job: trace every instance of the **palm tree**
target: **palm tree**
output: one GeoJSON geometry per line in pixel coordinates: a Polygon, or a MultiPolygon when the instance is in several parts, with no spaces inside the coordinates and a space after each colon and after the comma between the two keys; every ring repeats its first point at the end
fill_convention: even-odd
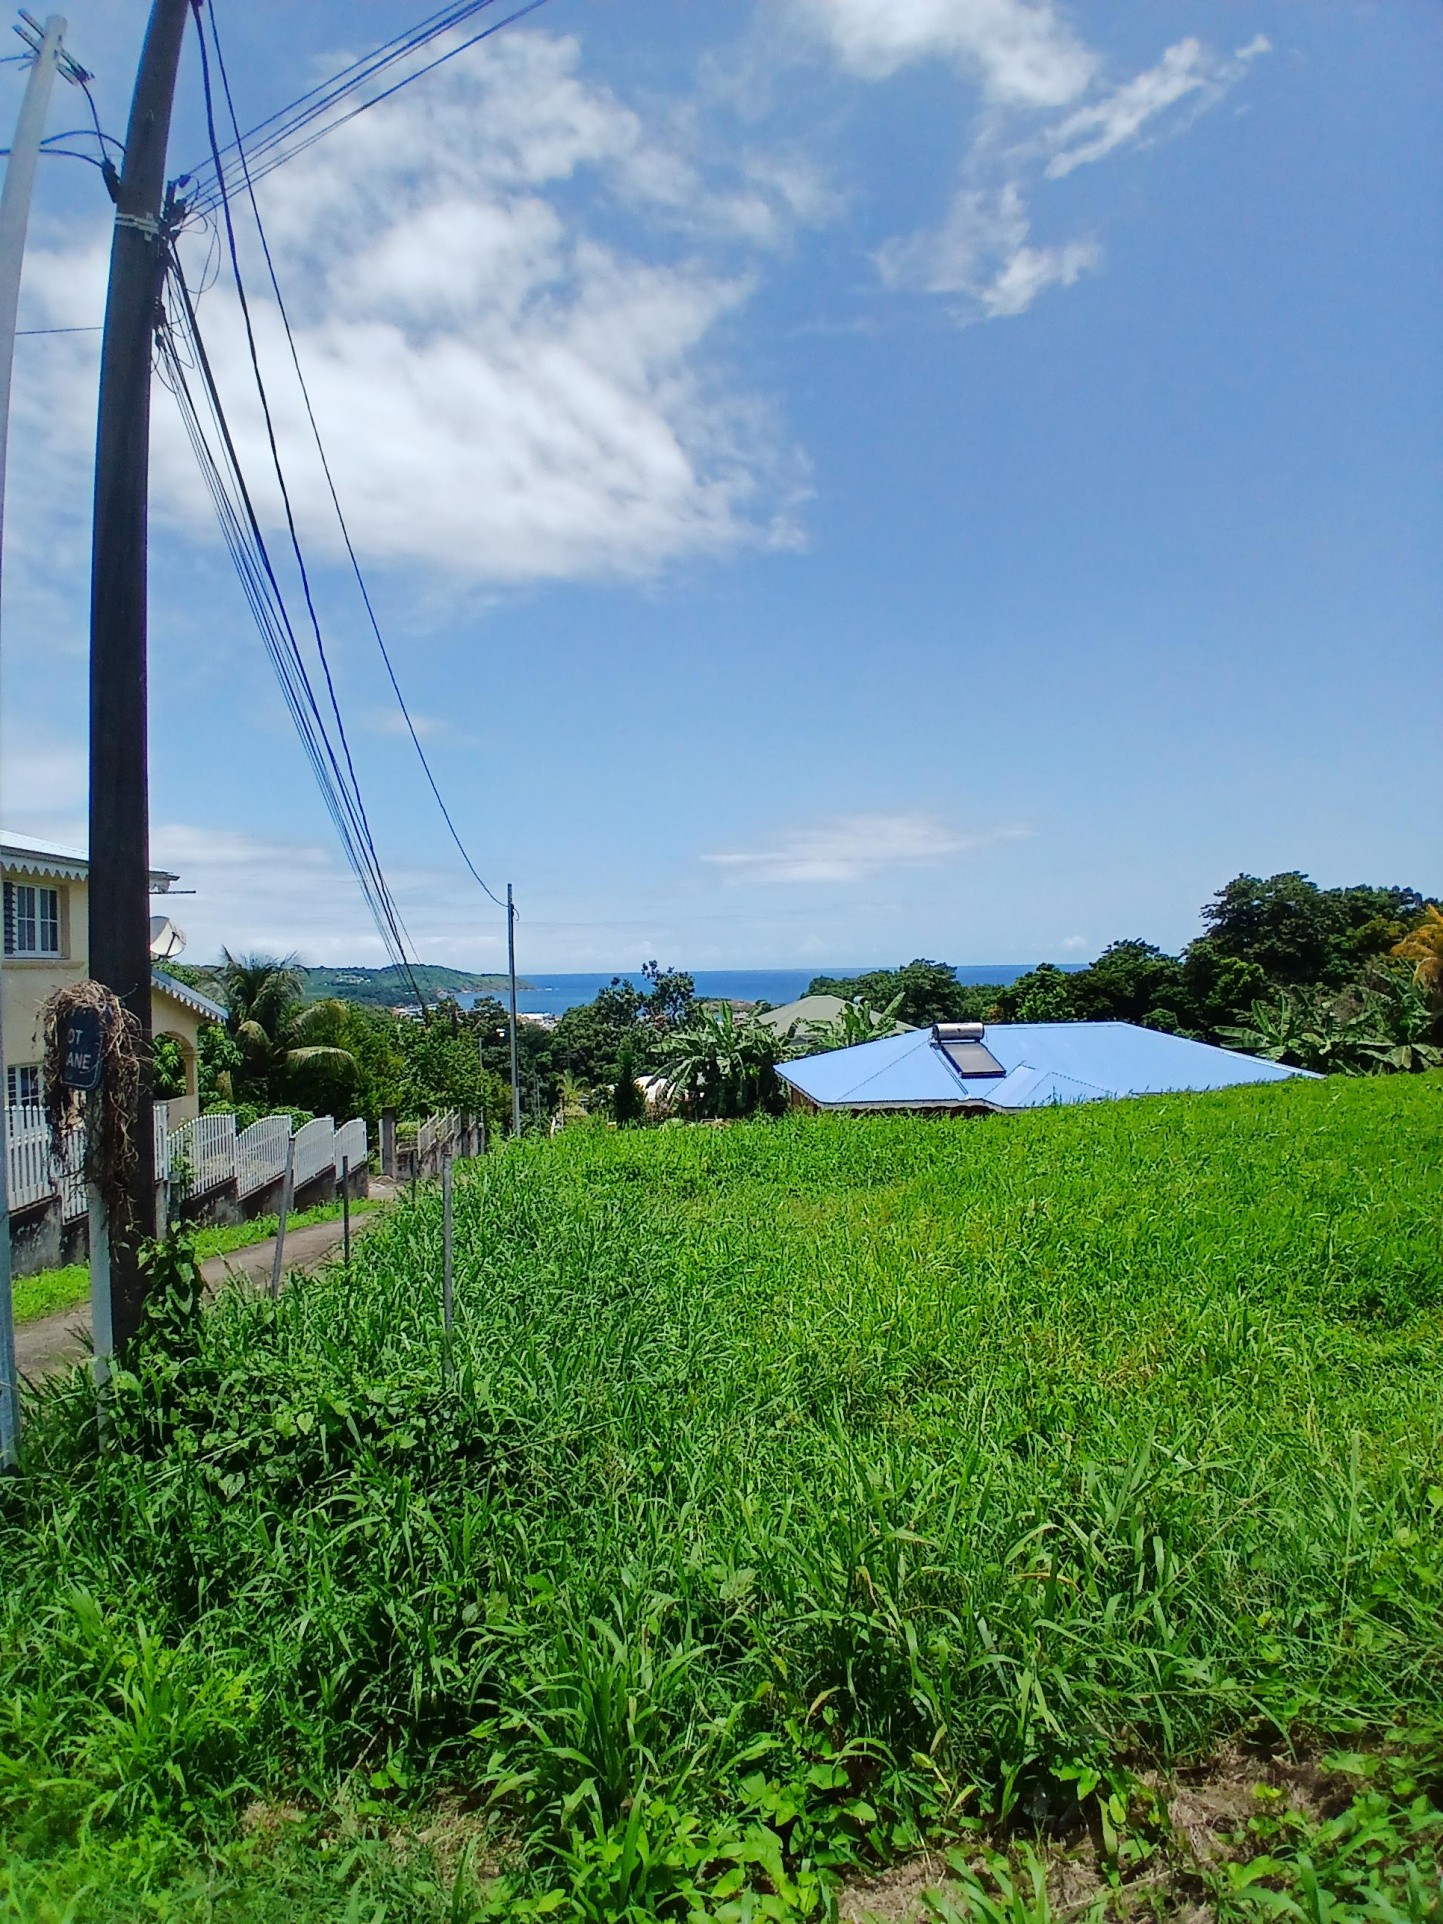
{"type": "Polygon", "coordinates": [[[1391,956],[1414,964],[1414,979],[1419,988],[1433,998],[1443,998],[1443,910],[1430,902],[1424,909],[1423,919],[1392,948],[1391,956]]]}
{"type": "Polygon", "coordinates": [[[732,1119],[780,1107],[780,1089],[774,1068],[784,1045],[773,1030],[753,1016],[738,1020],[729,1002],[697,1009],[691,1020],[665,1038],[662,1054],[670,1095],[696,1118],[732,1119]]]}
{"type": "Polygon", "coordinates": [[[242,1053],[246,1078],[264,1085],[270,1097],[278,1099],[290,1071],[321,1060],[354,1067],[354,1057],[345,1049],[310,1039],[345,1018],[344,1004],[334,1000],[305,1005],[302,1000],[302,979],[295,955],[281,959],[262,956],[237,957],[224,950],[221,977],[231,1033],[242,1053]]]}

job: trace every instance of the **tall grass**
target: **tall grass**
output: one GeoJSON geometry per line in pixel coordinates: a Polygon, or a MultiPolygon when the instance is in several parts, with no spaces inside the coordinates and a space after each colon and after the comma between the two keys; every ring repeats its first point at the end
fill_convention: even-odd
{"type": "Polygon", "coordinates": [[[386,1818],[444,1787],[487,1809],[533,1854],[560,1851],[596,1916],[651,1916],[731,1849],[730,1878],[787,1887],[805,1912],[809,1870],[904,1849],[963,1809],[1044,1819],[1082,1770],[1194,1759],[1239,1730],[1276,1738],[1387,1725],[1443,1697],[1443,1132],[1443,1082],[1396,1077],[1097,1106],[984,1125],[838,1120],[570,1137],[507,1149],[457,1182],[456,1330],[448,1375],[440,1321],[440,1208],[404,1203],[337,1269],[269,1300],[229,1293],[205,1316],[192,1354],[154,1357],[117,1389],[104,1448],[81,1372],[44,1391],[0,1534],[0,1816],[22,1851],[101,1831],[223,1829],[246,1799],[279,1796],[386,1818]]]}

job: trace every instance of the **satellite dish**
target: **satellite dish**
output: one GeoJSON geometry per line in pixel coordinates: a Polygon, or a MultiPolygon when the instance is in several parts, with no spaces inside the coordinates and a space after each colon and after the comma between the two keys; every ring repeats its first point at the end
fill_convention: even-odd
{"type": "Polygon", "coordinates": [[[186,944],[185,933],[166,916],[155,916],[150,918],[149,927],[150,954],[153,960],[162,961],[173,959],[182,952],[186,944]]]}

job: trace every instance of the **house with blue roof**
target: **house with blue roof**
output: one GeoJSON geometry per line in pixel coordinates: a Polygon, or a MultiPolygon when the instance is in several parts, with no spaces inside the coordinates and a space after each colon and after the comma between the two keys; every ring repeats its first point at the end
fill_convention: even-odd
{"type": "Polygon", "coordinates": [[[1004,1113],[1059,1104],[1285,1081],[1308,1072],[1126,1022],[1077,1022],[1069,1023],[943,1023],[778,1065],[777,1074],[790,1089],[793,1107],[856,1113],[906,1111],[946,1115],[1004,1113]]]}

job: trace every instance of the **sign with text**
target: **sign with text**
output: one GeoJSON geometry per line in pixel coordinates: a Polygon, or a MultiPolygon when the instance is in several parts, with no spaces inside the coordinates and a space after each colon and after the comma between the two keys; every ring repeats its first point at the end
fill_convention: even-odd
{"type": "Polygon", "coordinates": [[[92,1009],[76,1009],[67,1019],[62,1081],[69,1090],[92,1092],[100,1087],[103,1067],[103,1040],[100,1011],[92,1009]]]}

